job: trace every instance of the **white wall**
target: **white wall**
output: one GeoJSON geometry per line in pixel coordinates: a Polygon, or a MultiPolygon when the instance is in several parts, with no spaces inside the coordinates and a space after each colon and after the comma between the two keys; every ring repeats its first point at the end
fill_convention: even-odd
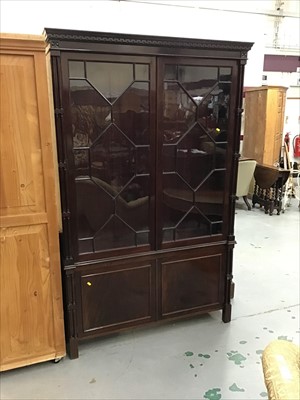
{"type": "MultiPolygon", "coordinates": [[[[244,86],[260,86],[262,82],[264,54],[299,54],[299,17],[300,0],[294,0],[183,0],[125,0],[69,1],[41,0],[32,1],[20,0],[16,1],[8,0],[0,0],[1,15],[0,31],[10,33],[42,34],[44,27],[98,31],[185,37],[243,41],[254,42],[254,46],[249,53],[244,82],[244,86]],[[275,49],[274,45],[274,39],[278,41],[275,49]],[[276,25],[278,29],[275,38],[275,29],[276,25]]],[[[298,123],[299,112],[296,101],[287,104],[288,120],[294,132],[298,123]]],[[[280,73],[268,74],[268,84],[290,86],[291,77],[280,73]]],[[[293,88],[288,91],[294,95],[297,88],[293,88]]]]}
{"type": "MultiPolygon", "coordinates": [[[[42,34],[44,27],[114,32],[157,35],[230,40],[256,42],[250,53],[245,75],[245,86],[252,86],[260,85],[263,65],[264,43],[264,15],[241,14],[234,12],[218,11],[187,7],[172,6],[172,0],[165,5],[151,4],[140,2],[120,1],[16,1],[1,0],[1,23],[0,28],[2,32],[42,34]]],[[[183,4],[188,4],[189,0],[186,0],[183,4]]]]}
{"type": "Polygon", "coordinates": [[[0,0],[1,15],[0,28],[1,32],[41,34],[45,27],[127,33],[202,38],[256,42],[250,52],[245,75],[245,86],[259,86],[262,82],[263,57],[264,53],[270,54],[280,52],[299,53],[299,24],[300,0],[294,0],[159,0],[119,0],[77,1],[65,0],[61,1],[49,0],[0,0]],[[276,22],[278,27],[277,48],[272,48],[274,40],[274,31],[276,22]]]}

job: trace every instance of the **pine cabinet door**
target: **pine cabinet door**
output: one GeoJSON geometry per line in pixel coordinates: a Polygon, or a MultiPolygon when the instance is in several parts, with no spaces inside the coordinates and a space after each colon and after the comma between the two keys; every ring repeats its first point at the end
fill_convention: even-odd
{"type": "Polygon", "coordinates": [[[50,112],[46,66],[45,45],[43,37],[30,37],[1,35],[0,41],[1,59],[1,136],[0,223],[1,231],[0,244],[1,266],[0,270],[1,294],[0,308],[1,316],[0,332],[1,336],[1,370],[6,370],[64,356],[65,348],[58,234],[59,234],[53,150],[54,142],[51,130],[52,124],[50,112]]]}

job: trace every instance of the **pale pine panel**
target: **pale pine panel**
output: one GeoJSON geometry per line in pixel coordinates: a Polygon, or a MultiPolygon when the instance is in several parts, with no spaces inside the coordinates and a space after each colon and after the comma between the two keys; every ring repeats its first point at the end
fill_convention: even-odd
{"type": "Polygon", "coordinates": [[[35,225],[35,226],[1,229],[0,250],[1,264],[6,267],[0,269],[1,301],[1,326],[6,328],[1,330],[1,356],[3,365],[15,361],[16,353],[19,360],[27,360],[29,365],[33,356],[38,357],[47,354],[55,354],[53,320],[53,309],[51,291],[51,274],[48,247],[47,229],[46,225],[35,225]]]}
{"type": "Polygon", "coordinates": [[[0,316],[0,370],[6,370],[65,356],[65,345],[58,231],[57,197],[55,193],[57,186],[57,162],[54,156],[55,150],[55,138],[51,131],[53,127],[53,116],[50,112],[44,38],[0,34],[1,98],[1,139],[0,224],[0,279],[1,285],[0,316]]]}
{"type": "Polygon", "coordinates": [[[1,164],[1,178],[0,183],[1,215],[9,215],[45,211],[43,176],[41,157],[42,157],[37,109],[36,87],[34,73],[34,60],[33,56],[7,55],[1,55],[1,110],[0,114],[1,122],[1,146],[0,150],[1,164]]]}

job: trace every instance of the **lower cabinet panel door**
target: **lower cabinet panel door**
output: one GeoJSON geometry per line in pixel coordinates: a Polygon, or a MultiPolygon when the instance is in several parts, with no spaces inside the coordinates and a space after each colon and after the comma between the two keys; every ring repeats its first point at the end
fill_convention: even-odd
{"type": "Polygon", "coordinates": [[[224,292],[224,280],[223,273],[224,257],[222,253],[219,254],[209,255],[198,257],[180,259],[180,256],[172,260],[166,260],[161,262],[161,317],[164,318],[179,315],[185,313],[192,313],[197,311],[206,306],[216,306],[216,309],[221,308],[224,292]]]}
{"type": "Polygon", "coordinates": [[[102,266],[97,270],[90,273],[86,272],[80,276],[81,294],[81,312],[83,335],[87,333],[92,333],[96,330],[101,330],[108,331],[132,325],[136,325],[147,322],[153,318],[154,312],[154,279],[153,275],[154,269],[154,265],[150,262],[146,264],[130,266],[102,266]]]}

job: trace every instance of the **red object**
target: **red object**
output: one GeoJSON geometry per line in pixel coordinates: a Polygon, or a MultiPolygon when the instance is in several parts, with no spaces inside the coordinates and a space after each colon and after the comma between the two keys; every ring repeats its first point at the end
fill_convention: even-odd
{"type": "Polygon", "coordinates": [[[287,145],[287,148],[289,152],[290,137],[290,132],[288,132],[285,134],[284,141],[287,145]]]}
{"type": "Polygon", "coordinates": [[[300,133],[298,136],[294,137],[293,142],[293,147],[294,157],[300,157],[300,133]]]}

